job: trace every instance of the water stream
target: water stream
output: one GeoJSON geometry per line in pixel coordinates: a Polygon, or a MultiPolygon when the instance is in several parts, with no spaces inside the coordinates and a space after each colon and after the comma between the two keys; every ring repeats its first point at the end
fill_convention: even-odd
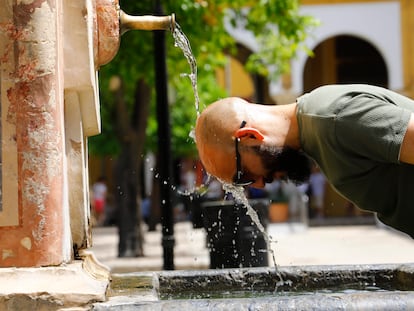
{"type": "Polygon", "coordinates": [[[227,192],[231,193],[234,197],[235,201],[243,205],[246,209],[246,213],[251,219],[253,223],[257,226],[258,230],[262,233],[264,238],[266,242],[268,252],[270,252],[276,272],[279,277],[279,281],[276,285],[276,287],[283,285],[284,281],[280,273],[279,273],[274,251],[270,245],[276,241],[273,241],[272,237],[267,234],[266,230],[261,223],[258,216],[257,212],[253,209],[248,200],[245,194],[243,187],[237,186],[227,183],[223,183],[223,189],[227,192]]]}
{"type": "MultiPolygon", "coordinates": [[[[189,40],[183,32],[177,23],[173,33],[173,37],[175,41],[174,45],[182,50],[183,53],[189,64],[191,70],[190,74],[181,74],[184,76],[188,76],[190,79],[194,94],[195,104],[195,109],[198,117],[200,113],[200,103],[197,85],[197,66],[195,58],[192,52],[189,40]]],[[[274,266],[277,272],[277,266],[273,249],[271,247],[271,243],[273,243],[272,237],[267,234],[266,230],[260,222],[257,212],[251,207],[242,187],[237,187],[227,183],[222,182],[224,191],[232,194],[235,200],[246,208],[246,213],[264,236],[268,250],[271,253],[274,266]]],[[[194,132],[192,131],[189,137],[195,138],[194,132]]],[[[280,276],[280,282],[283,282],[282,278],[280,276]]]]}
{"type": "Polygon", "coordinates": [[[188,76],[191,82],[194,94],[195,102],[195,109],[198,117],[200,113],[200,109],[199,105],[200,103],[197,85],[197,67],[196,60],[192,52],[190,43],[188,39],[181,29],[181,27],[176,23],[173,33],[173,37],[175,41],[174,46],[180,48],[188,62],[190,66],[190,73],[188,74],[183,73],[182,76],[188,76]]]}

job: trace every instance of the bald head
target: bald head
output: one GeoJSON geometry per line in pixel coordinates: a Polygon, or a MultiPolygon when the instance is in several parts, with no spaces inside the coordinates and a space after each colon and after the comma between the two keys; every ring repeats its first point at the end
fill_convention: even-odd
{"type": "Polygon", "coordinates": [[[289,178],[298,180],[296,176],[296,163],[290,165],[294,158],[291,152],[285,158],[290,161],[283,160],[281,156],[283,151],[294,150],[297,154],[300,147],[299,131],[296,114],[297,104],[285,105],[268,105],[252,104],[240,98],[230,97],[218,101],[212,104],[203,111],[196,122],[195,137],[200,158],[207,172],[226,182],[232,182],[236,173],[236,155],[235,136],[238,140],[238,149],[241,156],[240,171],[243,176],[255,181],[252,186],[261,187],[273,177],[275,172],[285,172],[289,178]],[[247,123],[241,126],[243,120],[247,123]]]}
{"type": "Polygon", "coordinates": [[[235,157],[234,142],[234,133],[239,127],[242,120],[247,118],[246,105],[248,102],[240,98],[230,97],[215,102],[207,107],[200,115],[197,120],[195,132],[196,138],[196,143],[200,158],[203,164],[209,173],[214,175],[220,178],[224,175],[230,175],[234,174],[235,169],[232,164],[228,164],[224,171],[221,167],[219,172],[217,166],[223,161],[228,161],[228,156],[235,157]]]}
{"type": "Polygon", "coordinates": [[[245,108],[244,106],[247,102],[239,98],[232,97],[228,98],[222,99],[211,104],[203,111],[197,120],[196,127],[196,137],[197,143],[217,145],[217,144],[224,148],[223,144],[232,140],[231,136],[238,127],[245,113],[245,108]]]}

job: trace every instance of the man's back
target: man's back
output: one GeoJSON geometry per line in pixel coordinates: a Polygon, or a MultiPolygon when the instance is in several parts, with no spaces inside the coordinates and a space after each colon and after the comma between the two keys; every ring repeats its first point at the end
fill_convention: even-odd
{"type": "Polygon", "coordinates": [[[399,154],[401,145],[411,113],[414,112],[414,101],[391,91],[378,87],[362,85],[332,85],[319,88],[310,93],[298,98],[298,111],[297,115],[300,132],[301,144],[304,151],[316,161],[332,185],[342,194],[361,208],[377,212],[382,221],[414,236],[414,228],[409,224],[414,217],[414,166],[399,163],[399,154]]]}

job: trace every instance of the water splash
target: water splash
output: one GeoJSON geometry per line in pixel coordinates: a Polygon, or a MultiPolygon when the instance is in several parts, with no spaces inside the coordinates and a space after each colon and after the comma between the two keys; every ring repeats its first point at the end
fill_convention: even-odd
{"type": "Polygon", "coordinates": [[[221,181],[223,185],[223,189],[228,193],[231,193],[236,202],[243,205],[246,209],[246,214],[252,219],[253,223],[257,226],[258,230],[262,233],[267,245],[268,252],[271,254],[274,266],[277,274],[279,278],[279,282],[277,282],[275,290],[277,290],[277,287],[282,286],[285,282],[282,277],[281,273],[279,272],[278,267],[276,261],[274,250],[272,249],[271,244],[275,242],[271,236],[267,234],[267,231],[261,223],[257,213],[252,207],[249,202],[245,194],[243,187],[237,186],[221,181]]]}
{"type": "Polygon", "coordinates": [[[179,25],[176,23],[173,33],[173,37],[175,41],[174,46],[181,49],[190,66],[190,74],[180,74],[183,76],[188,76],[191,82],[194,94],[195,104],[195,109],[198,117],[200,114],[200,103],[197,85],[197,67],[196,60],[192,52],[190,43],[188,39],[181,29],[179,25]]]}
{"type": "MultiPolygon", "coordinates": [[[[190,66],[190,74],[182,74],[182,76],[189,76],[194,93],[195,107],[197,118],[200,114],[200,103],[197,85],[197,65],[196,60],[192,52],[190,42],[177,23],[173,32],[174,44],[177,47],[181,49],[190,66]]],[[[231,193],[236,201],[241,204],[247,209],[246,213],[252,220],[264,237],[267,244],[267,247],[272,257],[275,268],[280,278],[280,282],[283,283],[283,280],[278,272],[274,251],[271,247],[271,243],[274,243],[271,236],[269,236],[260,221],[257,212],[251,207],[242,187],[237,187],[221,181],[223,185],[223,189],[228,193],[231,193]]],[[[188,135],[195,140],[194,128],[188,135]]],[[[192,195],[189,193],[180,193],[183,195],[192,195]]],[[[207,178],[211,178],[209,174],[207,178]]],[[[201,186],[205,188],[205,184],[201,186]]]]}

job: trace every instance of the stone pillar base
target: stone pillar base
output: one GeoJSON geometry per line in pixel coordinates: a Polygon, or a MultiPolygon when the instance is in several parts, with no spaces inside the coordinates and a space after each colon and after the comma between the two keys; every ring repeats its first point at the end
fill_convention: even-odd
{"type": "Polygon", "coordinates": [[[106,293],[110,279],[109,269],[98,262],[95,258],[92,253],[85,252],[81,254],[82,260],[78,260],[71,263],[58,266],[54,266],[35,268],[0,268],[0,310],[89,310],[88,306],[94,302],[101,302],[106,300],[106,293]]]}

